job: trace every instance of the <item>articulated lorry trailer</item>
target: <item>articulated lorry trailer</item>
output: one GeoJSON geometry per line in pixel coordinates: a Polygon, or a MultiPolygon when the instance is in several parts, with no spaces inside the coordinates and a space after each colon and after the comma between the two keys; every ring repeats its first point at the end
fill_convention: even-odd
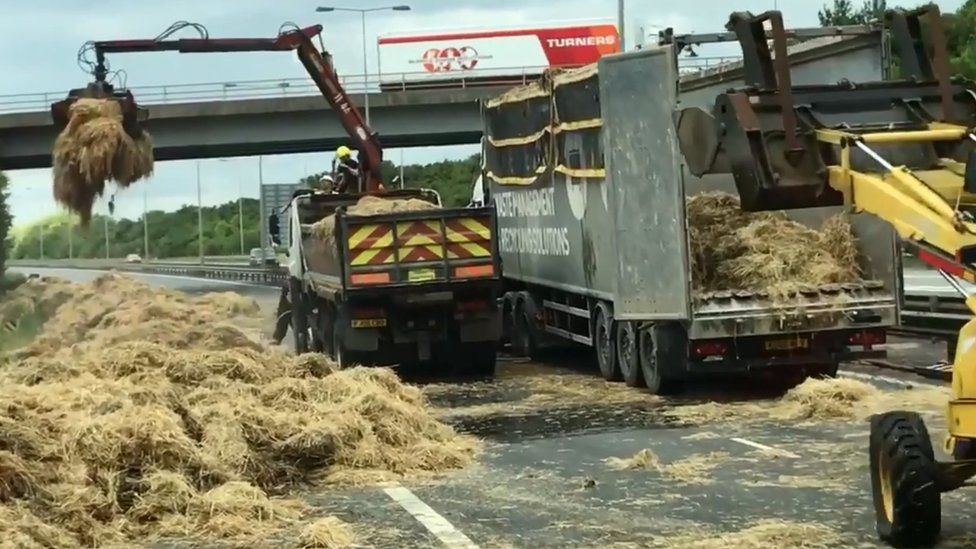
{"type": "MultiPolygon", "coordinates": [[[[677,56],[685,45],[737,38],[730,33],[678,37],[666,32],[661,48],[603,57],[598,63],[571,71],[551,71],[534,84],[513,89],[483,104],[485,129],[483,177],[488,198],[497,209],[504,288],[502,300],[503,335],[518,353],[534,356],[549,346],[571,344],[593,347],[602,376],[661,393],[677,390],[690,376],[777,370],[787,375],[833,375],[841,361],[883,356],[887,328],[897,323],[899,309],[900,265],[893,230],[868,215],[847,215],[856,236],[862,282],[811,288],[785,300],[734,288],[696,296],[690,264],[686,198],[705,191],[737,192],[732,174],[692,177],[677,146],[674,105],[711,107],[717,94],[743,83],[742,63],[694,75],[679,74],[677,56]]],[[[788,30],[791,39],[811,39],[790,50],[793,82],[812,84],[883,78],[885,61],[879,33],[871,28],[788,30]]],[[[813,228],[842,211],[839,207],[787,211],[790,218],[813,228]]],[[[712,149],[703,141],[703,154],[712,149]]]]}

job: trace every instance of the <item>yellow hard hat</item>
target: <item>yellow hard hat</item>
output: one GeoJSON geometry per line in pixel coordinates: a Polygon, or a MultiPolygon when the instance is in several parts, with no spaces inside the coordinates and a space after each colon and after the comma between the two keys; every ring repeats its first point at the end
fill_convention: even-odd
{"type": "Polygon", "coordinates": [[[351,155],[351,151],[349,147],[342,145],[344,146],[339,146],[336,150],[336,156],[340,158],[344,158],[351,155]]]}

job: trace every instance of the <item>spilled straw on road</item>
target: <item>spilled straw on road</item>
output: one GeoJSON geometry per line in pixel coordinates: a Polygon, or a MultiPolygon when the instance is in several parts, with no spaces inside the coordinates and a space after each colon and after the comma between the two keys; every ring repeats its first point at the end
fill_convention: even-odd
{"type": "Polygon", "coordinates": [[[403,384],[391,370],[357,368],[341,371],[320,355],[289,356],[239,327],[257,308],[253,302],[229,293],[197,297],[149,287],[113,273],[83,285],[69,285],[69,297],[57,308],[34,343],[5,357],[0,379],[0,503],[2,539],[24,539],[24,546],[67,547],[102,545],[165,537],[200,539],[260,540],[274,533],[310,547],[343,546],[351,536],[337,521],[320,521],[301,532],[308,511],[293,491],[311,483],[362,482],[429,474],[463,467],[472,461],[479,445],[475,439],[459,435],[435,418],[420,391],[403,384]]]}

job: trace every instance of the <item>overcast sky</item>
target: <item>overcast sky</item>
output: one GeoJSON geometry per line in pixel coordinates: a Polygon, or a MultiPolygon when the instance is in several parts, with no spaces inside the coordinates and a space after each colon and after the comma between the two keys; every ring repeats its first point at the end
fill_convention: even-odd
{"type": "MultiPolygon", "coordinates": [[[[90,78],[76,66],[76,51],[85,40],[153,37],[176,20],[196,21],[207,26],[212,37],[274,37],[283,21],[294,21],[301,26],[323,23],[326,47],[332,51],[339,73],[361,74],[362,52],[359,15],[348,13],[315,13],[317,4],[366,8],[407,2],[412,12],[378,12],[368,15],[367,30],[370,72],[375,71],[375,36],[394,32],[527,25],[565,21],[616,18],[616,0],[384,0],[336,0],[334,4],[309,0],[169,0],[163,1],[101,0],[95,2],[68,0],[5,0],[0,29],[0,95],[62,91],[85,84],[90,78]]],[[[111,56],[113,68],[126,70],[128,86],[228,82],[263,79],[301,78],[306,76],[296,58],[278,53],[193,55],[160,53],[111,56]]],[[[775,6],[782,10],[788,27],[817,26],[817,12],[822,0],[691,0],[680,2],[657,0],[626,0],[626,38],[632,45],[639,27],[645,27],[649,36],[670,25],[679,33],[720,31],[732,10],[764,11],[775,6]]],[[[157,162],[155,176],[118,194],[116,214],[134,218],[142,213],[144,192],[152,209],[173,209],[196,200],[195,161],[157,162]]],[[[257,157],[201,161],[203,204],[217,204],[243,195],[257,197],[258,188],[257,157]]],[[[18,225],[59,211],[51,196],[50,169],[9,171],[12,182],[10,205],[18,225]]],[[[331,161],[331,151],[313,154],[265,156],[263,162],[265,183],[293,182],[306,174],[326,169],[331,161]]],[[[406,149],[402,155],[406,163],[426,162],[469,155],[478,149],[472,146],[406,149]]],[[[957,9],[962,0],[938,1],[944,11],[957,9]]],[[[386,158],[399,162],[400,150],[387,150],[386,158]]]]}

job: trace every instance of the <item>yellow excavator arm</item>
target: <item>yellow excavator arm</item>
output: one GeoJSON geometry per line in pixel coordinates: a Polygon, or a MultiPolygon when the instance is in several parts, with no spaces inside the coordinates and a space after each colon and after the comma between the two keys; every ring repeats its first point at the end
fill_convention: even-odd
{"type": "Polygon", "coordinates": [[[962,205],[972,205],[976,196],[964,192],[965,165],[953,159],[939,158],[937,167],[916,172],[903,165],[893,166],[870,146],[877,144],[921,144],[939,141],[957,142],[963,139],[975,139],[967,128],[953,124],[933,123],[927,129],[910,131],[877,132],[857,134],[839,130],[823,129],[815,131],[816,141],[840,147],[839,165],[828,165],[827,170],[829,186],[842,194],[845,203],[856,213],[869,213],[889,223],[905,243],[918,245],[918,253],[925,262],[943,271],[971,282],[976,282],[976,273],[964,260],[967,250],[976,249],[976,222],[970,214],[958,208],[962,205]],[[851,149],[856,148],[876,162],[876,171],[859,171],[851,166],[851,149]]]}

